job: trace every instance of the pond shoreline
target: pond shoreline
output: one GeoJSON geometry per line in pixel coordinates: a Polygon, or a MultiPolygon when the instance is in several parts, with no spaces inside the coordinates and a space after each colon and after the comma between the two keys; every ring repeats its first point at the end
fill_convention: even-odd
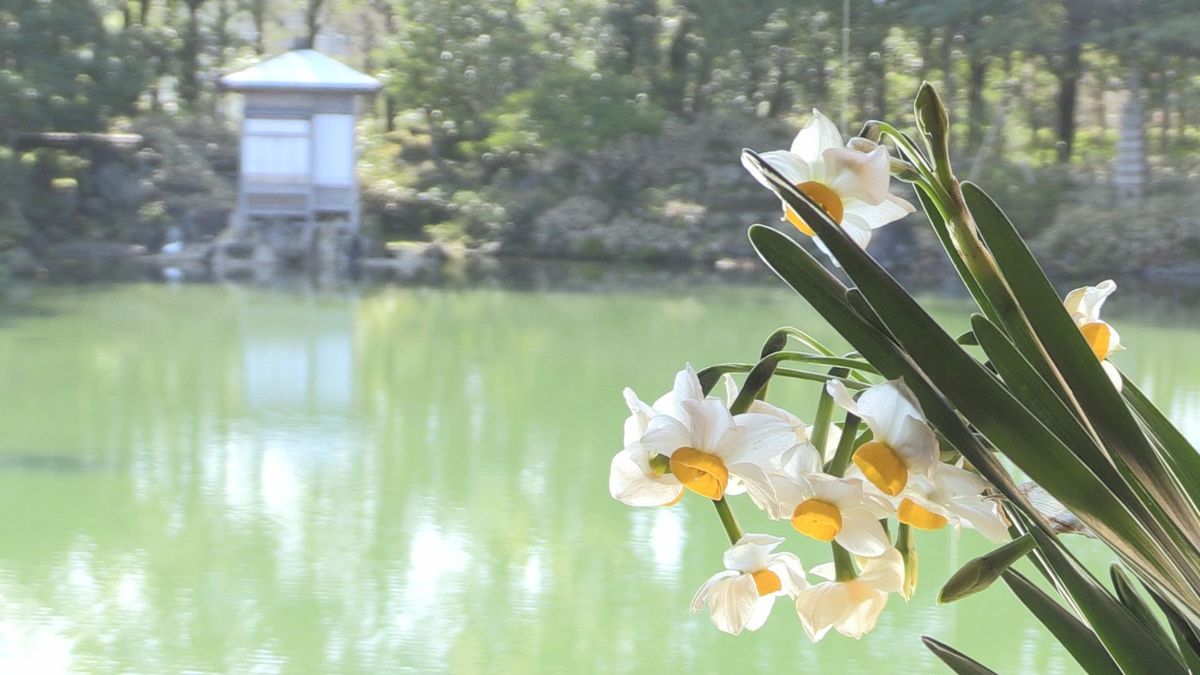
{"type": "MultiPolygon", "coordinates": [[[[321,271],[287,268],[267,268],[219,277],[194,254],[177,267],[178,260],[158,255],[148,255],[134,247],[104,247],[95,249],[105,255],[63,261],[39,274],[0,281],[0,303],[21,287],[95,285],[130,282],[229,284],[271,288],[309,287],[316,290],[359,289],[394,286],[458,289],[493,288],[522,292],[600,293],[618,291],[688,294],[702,287],[781,287],[773,272],[756,258],[724,258],[715,263],[619,261],[509,255],[462,249],[443,250],[436,246],[411,250],[406,258],[364,258],[349,270],[321,271]]],[[[1121,289],[1116,299],[1133,296],[1155,304],[1176,304],[1181,311],[1200,306],[1200,262],[1193,268],[1148,268],[1136,274],[1124,273],[1111,275],[1121,289]]],[[[954,272],[896,264],[887,266],[896,279],[915,292],[950,298],[968,298],[966,291],[954,272]]],[[[1060,293],[1101,280],[1087,276],[1056,273],[1051,266],[1049,273],[1060,293]]]]}

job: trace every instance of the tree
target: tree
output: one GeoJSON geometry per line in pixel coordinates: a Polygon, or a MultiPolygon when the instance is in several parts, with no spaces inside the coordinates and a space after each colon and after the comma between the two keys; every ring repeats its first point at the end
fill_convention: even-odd
{"type": "Polygon", "coordinates": [[[479,140],[490,134],[488,114],[510,93],[525,86],[532,66],[531,41],[521,20],[515,0],[496,2],[484,0],[422,0],[408,5],[396,47],[389,56],[391,63],[388,91],[400,108],[420,110],[436,157],[453,152],[458,144],[466,140],[479,140]]]}
{"type": "Polygon", "coordinates": [[[107,32],[94,5],[86,0],[58,0],[50,3],[33,0],[10,0],[0,10],[0,129],[10,132],[50,130],[63,131],[94,131],[104,129],[110,117],[131,113],[148,80],[141,32],[124,31],[114,35],[107,32]]]}
{"type": "Polygon", "coordinates": [[[200,68],[199,57],[202,48],[200,32],[199,10],[207,0],[183,0],[186,7],[187,13],[184,36],[180,56],[180,62],[178,75],[179,85],[179,96],[184,102],[194,105],[199,97],[199,82],[198,77],[200,68]]]}

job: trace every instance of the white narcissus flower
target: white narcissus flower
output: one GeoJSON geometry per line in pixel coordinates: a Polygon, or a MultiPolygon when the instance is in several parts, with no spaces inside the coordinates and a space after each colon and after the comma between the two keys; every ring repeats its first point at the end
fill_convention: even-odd
{"type": "Polygon", "coordinates": [[[827,382],[827,390],[838,404],[864,421],[874,437],[857,449],[851,459],[868,481],[889,497],[899,495],[908,483],[910,475],[929,475],[938,461],[940,447],[913,393],[899,380],[889,381],[866,389],[856,402],[844,384],[836,380],[827,382]]]}
{"type": "Polygon", "coordinates": [[[794,530],[814,539],[825,542],[834,541],[852,553],[869,558],[881,555],[891,546],[890,541],[879,520],[890,516],[893,511],[892,505],[879,496],[865,492],[861,481],[853,478],[839,478],[824,474],[811,474],[791,481],[773,483],[782,517],[789,518],[794,530]]]}
{"type": "Polygon", "coordinates": [[[626,388],[623,393],[630,413],[624,424],[624,449],[615,455],[610,466],[610,494],[616,499],[632,506],[660,506],[673,504],[681,498],[683,489],[677,480],[667,471],[668,467],[664,461],[656,459],[638,444],[653,418],[660,415],[671,415],[678,418],[686,415],[681,405],[683,401],[700,401],[705,397],[694,369],[688,365],[676,375],[673,389],[649,405],[640,400],[632,389],[626,388]]]}
{"type": "MultiPolygon", "coordinates": [[[[832,121],[814,109],[813,116],[796,136],[789,150],[779,150],[762,153],[760,157],[794,186],[822,208],[861,247],[866,248],[873,230],[900,219],[916,210],[909,202],[890,193],[890,165],[887,147],[857,136],[843,146],[843,137],[832,121]]],[[[786,202],[783,206],[785,218],[807,236],[817,237],[810,226],[786,202]]],[[[771,190],[771,184],[747,158],[743,157],[743,164],[758,182],[771,190]]],[[[825,250],[818,237],[817,244],[825,250]]]]}
{"type": "Polygon", "coordinates": [[[883,555],[865,560],[860,574],[855,579],[836,582],[832,563],[813,568],[810,572],[830,580],[800,590],[796,598],[797,612],[806,633],[813,642],[821,640],[831,628],[846,636],[857,639],[874,629],[878,617],[886,605],[890,593],[900,592],[904,582],[904,565],[900,552],[890,548],[883,555]]]}
{"type": "Polygon", "coordinates": [[[793,598],[807,585],[799,559],[792,553],[771,553],[784,539],[762,534],[746,534],[723,555],[723,562],[726,569],[709,578],[695,594],[690,608],[696,613],[707,603],[712,619],[718,630],[735,635],[745,630],[757,630],[765,623],[777,597],[783,595],[793,598]]]}
{"type": "Polygon", "coordinates": [[[633,421],[626,423],[626,447],[614,457],[610,473],[610,492],[616,499],[634,506],[669,505],[680,497],[683,487],[714,500],[723,498],[726,492],[752,491],[760,493],[771,490],[765,474],[779,465],[781,456],[794,445],[795,433],[788,423],[776,416],[758,413],[731,414],[723,401],[715,398],[703,398],[696,374],[689,368],[678,375],[673,393],[648,408],[634,398],[631,407],[633,421]]]}
{"type": "Polygon", "coordinates": [[[960,467],[940,462],[929,476],[913,476],[902,495],[897,508],[897,517],[899,521],[921,529],[936,530],[950,524],[957,530],[961,524],[974,529],[992,541],[1000,543],[1010,540],[1006,521],[996,500],[986,498],[983,494],[988,485],[983,478],[960,467]]]}
{"type": "Polygon", "coordinates": [[[1117,285],[1111,280],[1105,280],[1094,286],[1085,286],[1071,291],[1064,300],[1064,305],[1108,376],[1118,390],[1122,387],[1121,377],[1115,366],[1107,360],[1113,353],[1124,349],[1120,342],[1120,336],[1112,326],[1100,319],[1100,310],[1108,296],[1115,292],[1117,285]]]}
{"type": "Polygon", "coordinates": [[[721,400],[710,398],[701,401],[689,400],[681,403],[685,414],[681,420],[669,415],[654,416],[637,446],[653,460],[666,457],[671,474],[686,488],[712,500],[721,500],[732,484],[735,493],[744,490],[754,493],[771,490],[766,475],[779,465],[782,456],[794,443],[794,432],[781,418],[760,413],[745,413],[733,416],[721,400]]]}

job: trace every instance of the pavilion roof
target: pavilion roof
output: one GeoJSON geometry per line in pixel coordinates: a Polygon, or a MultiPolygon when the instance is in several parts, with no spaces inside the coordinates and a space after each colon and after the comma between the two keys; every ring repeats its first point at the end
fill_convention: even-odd
{"type": "Polygon", "coordinates": [[[236,91],[257,90],[323,90],[362,93],[376,92],[383,86],[380,81],[354,69],[326,55],[311,49],[295,49],[265,60],[243,70],[226,75],[219,80],[223,88],[236,91]]]}

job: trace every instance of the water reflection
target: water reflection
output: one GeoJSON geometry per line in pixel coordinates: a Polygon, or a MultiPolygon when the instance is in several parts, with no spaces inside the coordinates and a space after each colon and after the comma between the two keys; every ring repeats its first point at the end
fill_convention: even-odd
{"type": "MultiPolygon", "coordinates": [[[[734,639],[714,632],[705,616],[686,613],[694,588],[718,569],[725,540],[710,506],[691,499],[672,509],[630,510],[610,500],[603,486],[623,413],[620,388],[630,384],[648,397],[660,393],[684,358],[699,364],[752,357],[757,342],[780,322],[804,325],[828,341],[835,338],[793,296],[773,288],[686,287],[667,294],[517,294],[500,290],[370,289],[357,294],[203,286],[40,289],[27,299],[19,317],[0,316],[0,506],[11,515],[0,540],[0,671],[511,672],[712,672],[786,668],[850,672],[909,663],[915,672],[934,668],[916,636],[932,634],[1007,672],[1071,672],[1072,663],[1001,588],[946,608],[934,605],[932,584],[987,545],[970,532],[958,543],[937,535],[921,537],[924,587],[909,606],[894,599],[870,641],[836,639],[810,646],[785,602],[762,632],[734,639]]],[[[1116,298],[1108,309],[1130,348],[1116,359],[1194,437],[1200,437],[1200,362],[1187,358],[1193,330],[1172,320],[1138,315],[1116,298]]],[[[779,388],[780,402],[810,411],[812,390],[779,388]]],[[[819,546],[788,545],[812,565],[828,556],[819,546]]],[[[747,529],[783,533],[742,508],[747,529]]]]}

